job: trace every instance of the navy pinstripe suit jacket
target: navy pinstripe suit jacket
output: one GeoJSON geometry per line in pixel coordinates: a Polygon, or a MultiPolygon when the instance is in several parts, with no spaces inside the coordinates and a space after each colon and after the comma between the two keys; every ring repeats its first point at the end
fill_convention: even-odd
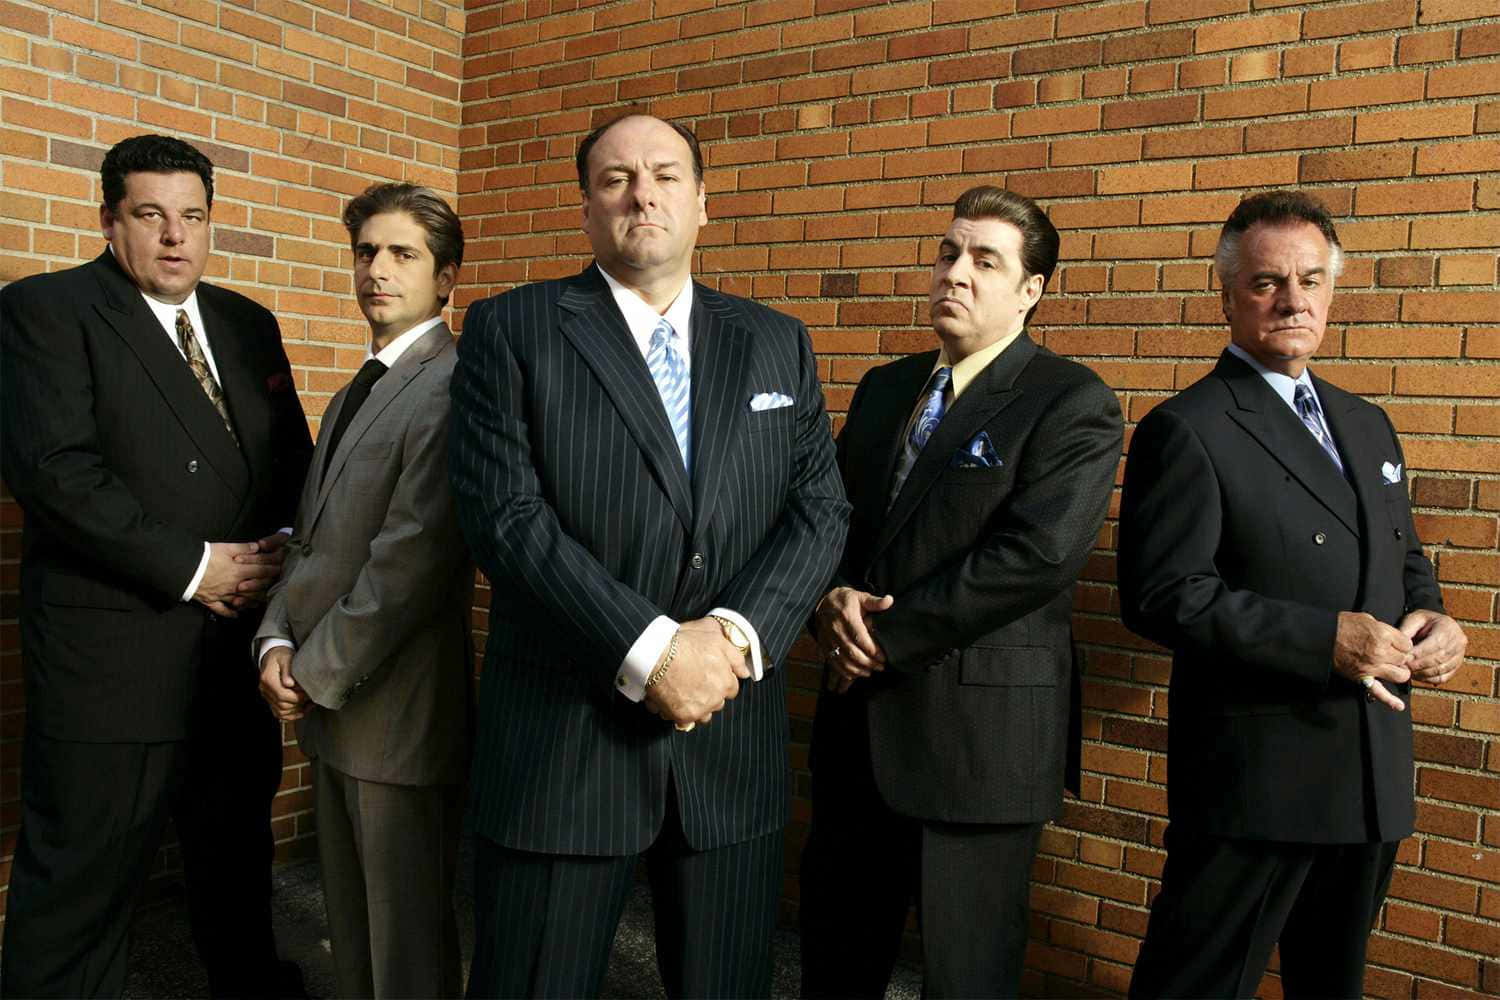
{"type": "Polygon", "coordinates": [[[664,817],[669,772],[676,783],[685,837],[697,850],[731,844],[784,826],[789,805],[785,671],[773,668],[760,683],[748,682],[711,724],[686,735],[614,691],[614,675],[631,645],[658,613],[688,621],[719,605],[737,610],[758,630],[768,665],[780,664],[831,574],[844,542],[848,514],[809,338],[799,320],[696,284],[692,321],[692,478],[684,469],[655,384],[600,273],[592,266],[572,278],[524,286],[469,307],[452,384],[451,473],[461,524],[475,559],[493,584],[470,812],[477,832],[510,848],[560,854],[621,855],[640,852],[654,840],[664,817]],[[752,412],[748,400],[765,391],[792,397],[793,406],[752,412]]]}

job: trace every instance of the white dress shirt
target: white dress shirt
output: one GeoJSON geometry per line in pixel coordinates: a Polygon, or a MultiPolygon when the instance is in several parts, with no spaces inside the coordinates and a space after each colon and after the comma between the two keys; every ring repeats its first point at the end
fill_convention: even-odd
{"type": "MultiPolygon", "coordinates": [[[[667,309],[661,314],[634,292],[624,286],[600,267],[599,271],[605,279],[643,358],[647,358],[652,333],[659,321],[665,319],[678,335],[677,346],[685,366],[691,372],[691,314],[693,299],[693,285],[689,279],[667,309]]],[[[646,681],[668,647],[680,623],[663,614],[650,622],[628,651],[617,672],[615,689],[631,700],[639,702],[644,697],[646,681]]],[[[750,640],[751,677],[758,682],[764,676],[765,666],[757,632],[748,620],[729,608],[715,608],[709,614],[722,617],[736,624],[750,640]]]]}

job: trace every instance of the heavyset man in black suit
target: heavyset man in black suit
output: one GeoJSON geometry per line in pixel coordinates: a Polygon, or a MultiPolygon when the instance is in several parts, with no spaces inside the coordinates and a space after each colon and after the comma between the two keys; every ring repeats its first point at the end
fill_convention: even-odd
{"type": "Polygon", "coordinates": [[[1322,205],[1299,193],[1269,192],[1242,201],[1223,227],[1214,261],[1232,341],[1211,373],[1155,409],[1138,426],[1129,452],[1121,517],[1119,574],[1124,620],[1133,630],[1171,648],[1167,862],[1131,986],[1131,996],[1252,996],[1279,938],[1282,986],[1287,996],[1356,997],[1361,994],[1367,937],[1386,893],[1399,841],[1414,829],[1410,681],[1441,685],[1460,666],[1467,638],[1442,609],[1441,594],[1412,524],[1398,437],[1383,411],[1311,374],[1306,366],[1322,340],[1342,254],[1334,227],[1322,205]]]}
{"type": "Polygon", "coordinates": [[[0,343],[3,347],[3,476],[25,512],[20,624],[26,687],[21,829],[10,881],[1,992],[8,996],[117,996],[124,986],[127,922],[170,813],[175,819],[187,875],[194,937],[214,995],[276,995],[301,988],[276,958],[270,915],[271,806],[281,775],[280,727],[258,696],[249,643],[259,616],[252,606],[279,571],[284,541],[312,448],[276,322],[268,311],[243,296],[199,282],[209,254],[212,165],[198,150],[176,139],[145,135],[118,143],[103,159],[101,225],[110,247],[90,264],[21,280],[0,291],[0,343]]]}
{"type": "Polygon", "coordinates": [[[654,893],[659,966],[670,996],[764,996],[770,985],[769,942],[781,879],[781,834],[788,812],[787,710],[783,658],[833,570],[848,518],[809,338],[800,321],[690,281],[691,252],[707,216],[698,143],[687,129],[644,116],[629,116],[596,129],[578,149],[584,224],[596,261],[575,277],[525,286],[469,307],[453,382],[451,473],[463,532],[493,587],[470,808],[476,832],[477,939],[469,996],[597,995],[637,857],[644,857],[654,893]]]}
{"type": "Polygon", "coordinates": [[[995,187],[979,187],[962,194],[937,252],[930,290],[931,319],[942,348],[872,369],[856,389],[838,445],[839,466],[855,513],[833,587],[819,603],[815,629],[829,665],[817,710],[812,747],[813,825],[800,868],[804,996],[884,996],[912,896],[916,894],[922,930],[926,996],[1016,996],[1026,941],[1030,870],[1042,825],[1059,811],[1066,774],[1076,792],[1079,706],[1070,623],[1074,585],[1103,521],[1119,461],[1123,423],[1115,395],[1094,373],[1035,344],[1024,330],[1057,261],[1058,233],[1035,202],[995,187]]]}

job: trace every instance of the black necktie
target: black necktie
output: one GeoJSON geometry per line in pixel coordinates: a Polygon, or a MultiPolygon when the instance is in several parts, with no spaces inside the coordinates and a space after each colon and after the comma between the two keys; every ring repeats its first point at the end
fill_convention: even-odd
{"type": "Polygon", "coordinates": [[[332,432],[325,455],[325,475],[333,456],[350,422],[368,397],[373,386],[387,370],[387,366],[374,357],[365,362],[351,383],[345,397],[332,432]]]}

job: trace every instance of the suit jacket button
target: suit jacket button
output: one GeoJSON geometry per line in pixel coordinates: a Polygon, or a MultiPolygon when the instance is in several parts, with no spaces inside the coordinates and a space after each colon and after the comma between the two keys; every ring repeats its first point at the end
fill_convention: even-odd
{"type": "Polygon", "coordinates": [[[185,467],[187,472],[191,473],[195,473],[198,471],[199,463],[195,458],[187,462],[185,467]]]}
{"type": "Polygon", "coordinates": [[[1326,540],[1326,534],[1320,531],[1314,534],[1313,541],[1318,545],[1324,544],[1326,540]]]}
{"type": "Polygon", "coordinates": [[[303,544],[301,547],[301,554],[304,556],[310,556],[312,553],[312,548],[311,544],[303,544]]]}
{"type": "Polygon", "coordinates": [[[1398,528],[1394,529],[1394,537],[1399,540],[1403,538],[1403,533],[1401,529],[1398,528]]]}
{"type": "Polygon", "coordinates": [[[693,569],[700,570],[704,567],[705,561],[703,555],[700,553],[694,553],[690,559],[690,564],[693,569]]]}

